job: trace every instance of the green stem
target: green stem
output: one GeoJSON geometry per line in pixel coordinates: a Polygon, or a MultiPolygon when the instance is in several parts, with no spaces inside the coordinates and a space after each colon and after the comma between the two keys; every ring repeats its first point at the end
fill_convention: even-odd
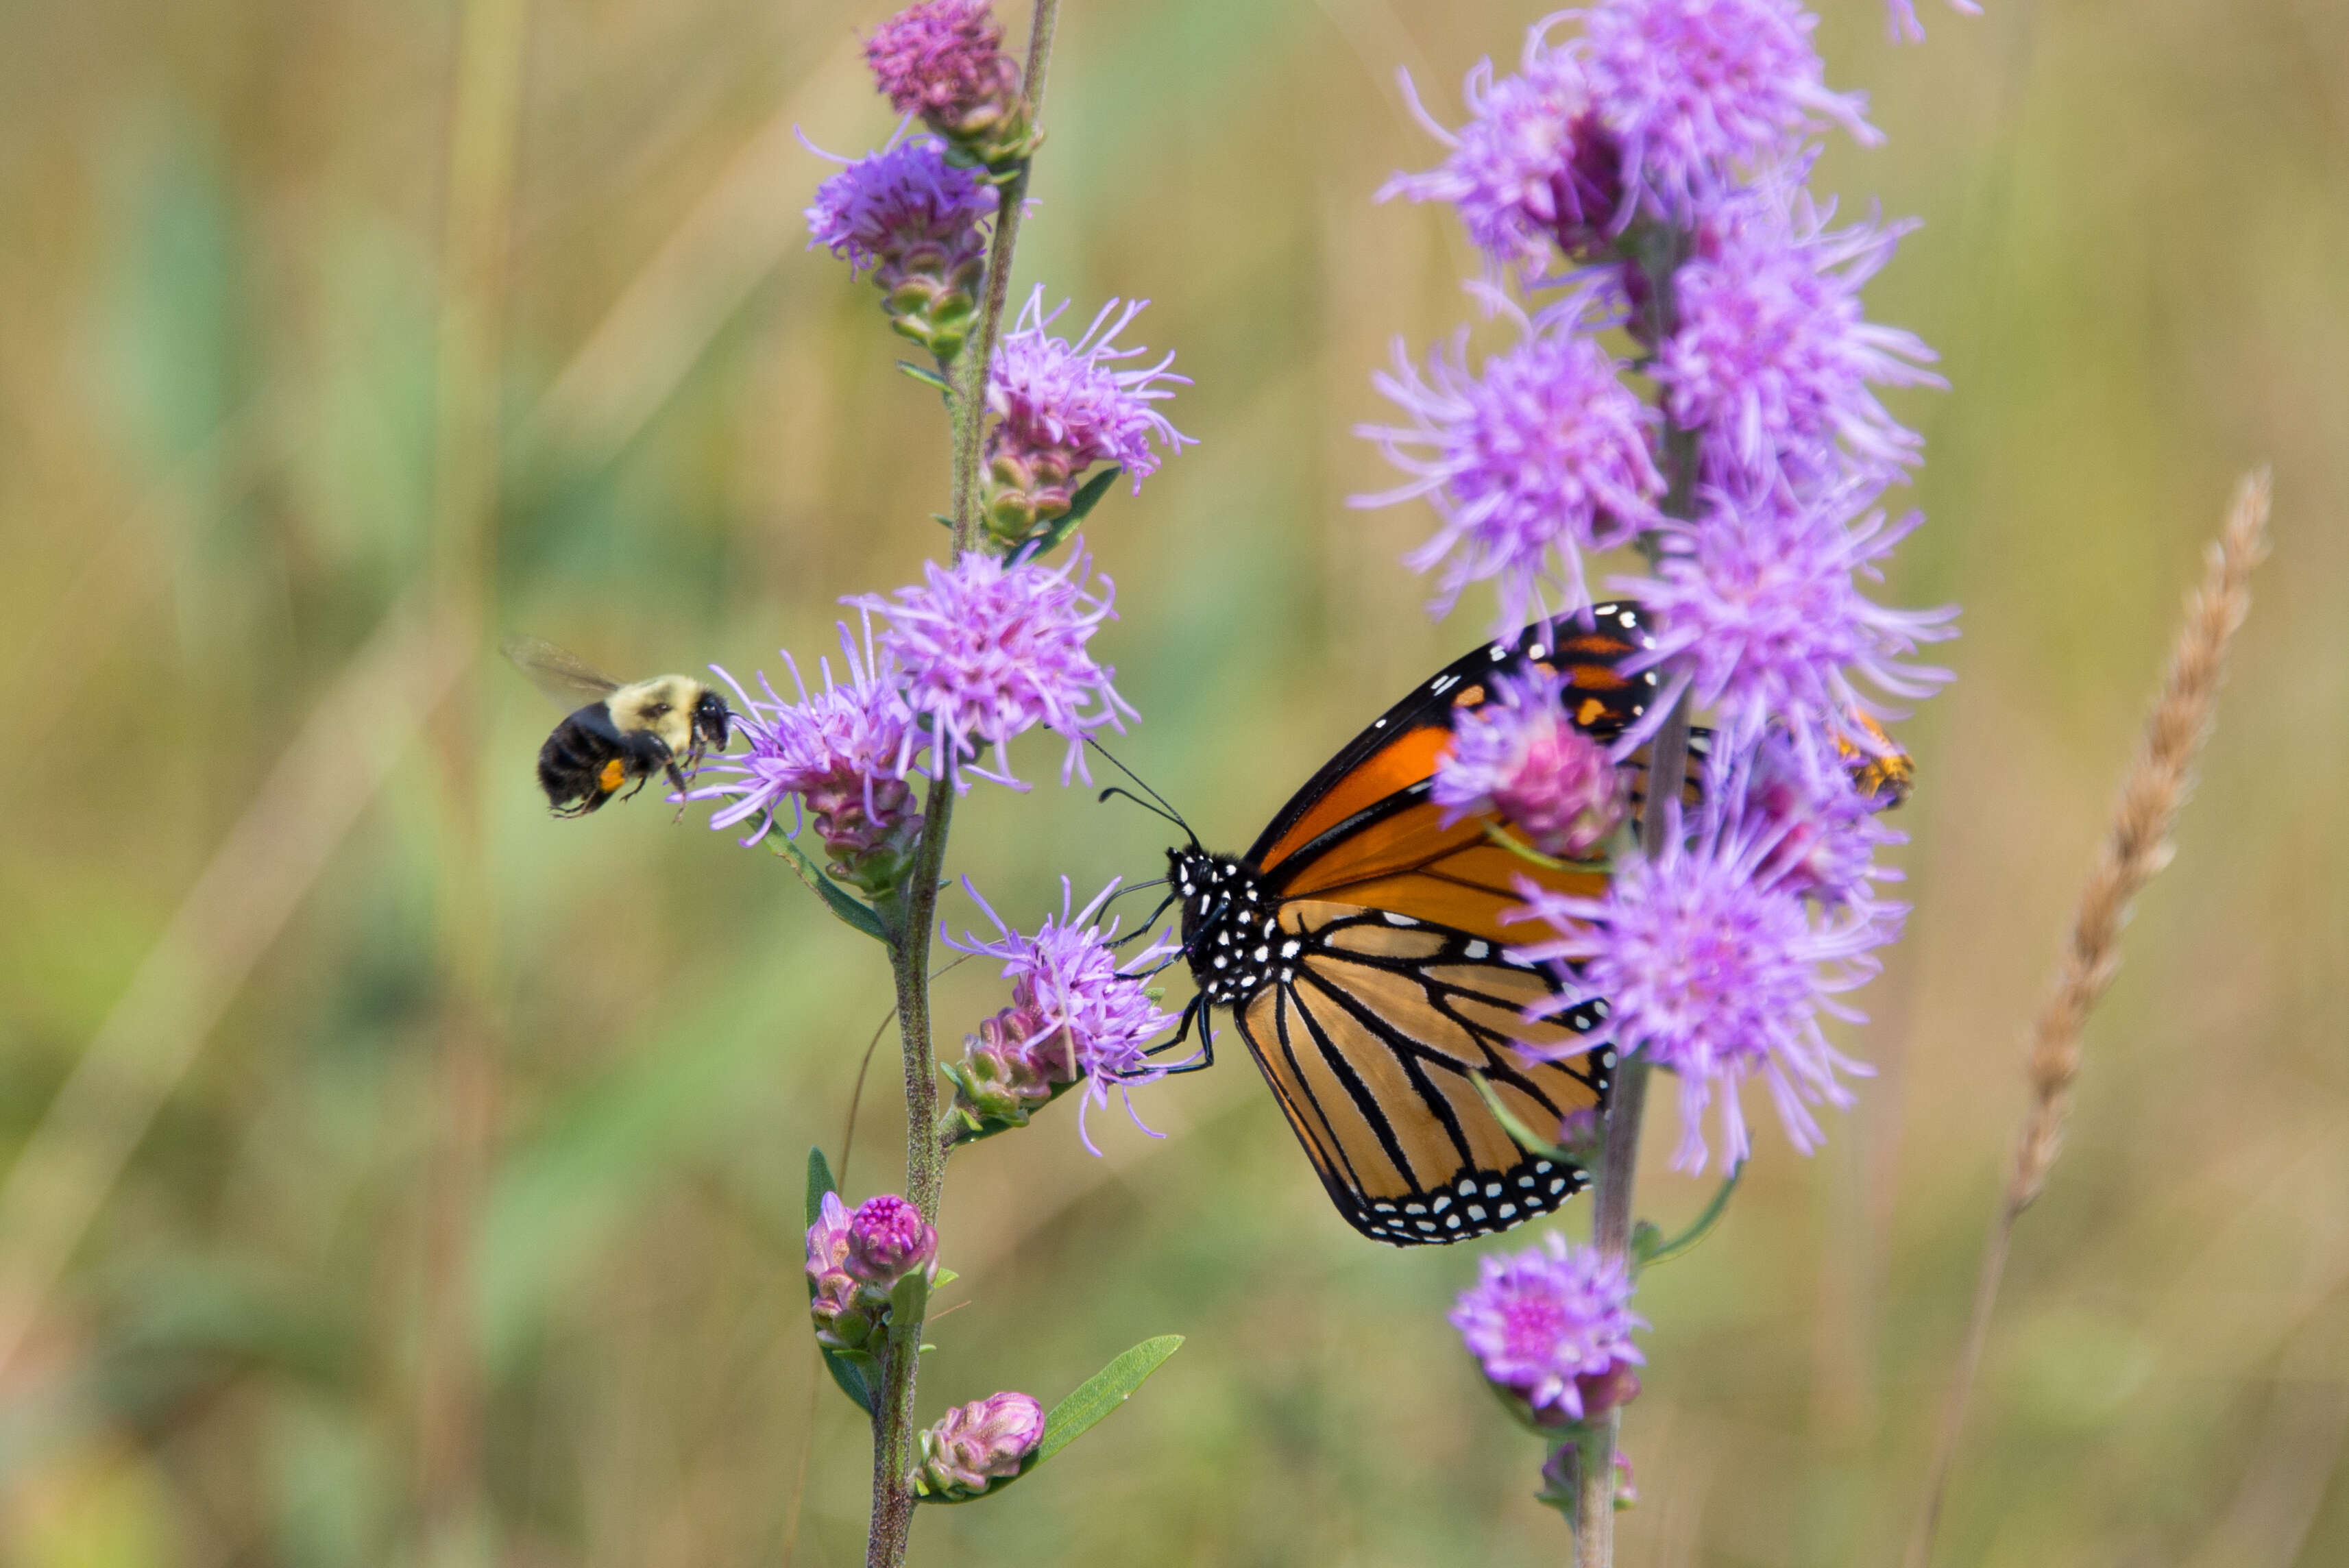
{"type": "MultiPolygon", "coordinates": [[[[937,1074],[928,997],[930,945],[955,796],[942,759],[926,794],[924,828],[908,881],[898,896],[875,903],[889,933],[905,1080],[907,1138],[905,1195],[933,1225],[939,1218],[947,1151],[938,1134],[937,1074]]],[[[979,546],[978,501],[987,374],[999,333],[1030,168],[1024,160],[1004,186],[989,251],[978,326],[955,366],[953,398],[953,552],[957,558],[979,546]]],[[[908,1548],[916,1499],[907,1482],[916,1446],[916,1394],[923,1323],[893,1321],[874,1406],[873,1499],[866,1568],[900,1568],[908,1548]]],[[[1058,0],[1036,0],[1025,77],[1030,127],[1040,129],[1044,83],[1057,16],[1058,0]]]]}
{"type": "MultiPolygon", "coordinates": [[[[1592,1239],[1603,1256],[1626,1261],[1632,1226],[1633,1189],[1651,1066],[1643,1057],[1619,1049],[1595,1195],[1592,1239]]],[[[1580,1452],[1575,1550],[1576,1568],[1612,1568],[1616,1481],[1615,1455],[1622,1414],[1619,1408],[1593,1425],[1580,1452]]],[[[1684,693],[1651,743],[1640,835],[1642,851],[1651,858],[1663,852],[1669,835],[1678,830],[1679,813],[1665,807],[1680,800],[1687,775],[1689,705],[1684,693]]],[[[1678,324],[1672,278],[1686,253],[1687,236],[1657,225],[1634,232],[1626,244],[1649,282],[1646,330],[1651,344],[1667,342],[1678,324]]],[[[1667,491],[1661,508],[1667,516],[1686,520],[1695,514],[1696,437],[1666,418],[1660,444],[1667,491]]],[[[1656,554],[1651,540],[1642,542],[1652,562],[1656,554]]]]}
{"type": "MultiPolygon", "coordinates": [[[[978,506],[986,408],[987,375],[1000,333],[1000,319],[1006,308],[1012,257],[1022,219],[1033,158],[1021,161],[999,191],[999,201],[988,262],[978,328],[965,346],[954,367],[952,405],[954,413],[953,496],[954,550],[957,557],[978,545],[978,506]]],[[[1040,133],[1045,83],[1060,0],[1036,0],[1025,73],[1028,125],[1040,133]]]]}

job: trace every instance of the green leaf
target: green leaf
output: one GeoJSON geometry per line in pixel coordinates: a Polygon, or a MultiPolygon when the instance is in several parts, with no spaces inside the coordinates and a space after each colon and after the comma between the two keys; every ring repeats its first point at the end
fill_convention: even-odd
{"type": "Polygon", "coordinates": [[[1052,1408],[1047,1415],[1043,1433],[1022,1474],[1043,1463],[1123,1404],[1184,1342],[1184,1336],[1167,1335],[1146,1340],[1123,1353],[1052,1408]]]}
{"type": "Polygon", "coordinates": [[[910,1332],[926,1318],[931,1283],[922,1271],[916,1270],[898,1280],[892,1290],[890,1299],[890,1326],[892,1334],[902,1335],[910,1332]]]}
{"type": "Polygon", "coordinates": [[[1500,1099],[1497,1093],[1481,1073],[1472,1071],[1468,1075],[1487,1108],[1515,1141],[1528,1153],[1581,1167],[1583,1159],[1571,1150],[1544,1140],[1531,1130],[1500,1099]]]}
{"type": "Polygon", "coordinates": [[[837,1191],[837,1185],[823,1150],[819,1146],[811,1148],[808,1155],[805,1206],[806,1224],[812,1228],[821,1216],[823,1198],[837,1191]]]}
{"type": "Polygon", "coordinates": [[[1123,471],[1122,467],[1112,466],[1092,478],[1076,492],[1067,511],[1046,525],[1043,531],[1031,537],[1020,551],[1023,561],[1039,559],[1059,546],[1088,516],[1123,471]]]}
{"type": "Polygon", "coordinates": [[[792,839],[777,830],[768,834],[769,845],[790,863],[797,875],[823,898],[833,913],[844,923],[885,945],[890,940],[878,917],[870,907],[828,878],[792,839]]]}
{"type": "Polygon", "coordinates": [[[1732,1168],[1708,1205],[1682,1233],[1668,1241],[1662,1240],[1661,1231],[1644,1221],[1631,1237],[1631,1250],[1636,1267],[1642,1267],[1671,1260],[1687,1253],[1705,1238],[1720,1221],[1743,1173],[1743,1163],[1732,1168]]]}
{"type": "Polygon", "coordinates": [[[826,1367],[837,1386],[862,1409],[869,1416],[874,1412],[873,1398],[864,1374],[855,1363],[843,1354],[825,1348],[823,1353],[826,1367]]]}
{"type": "Polygon", "coordinates": [[[950,383],[936,370],[908,361],[899,360],[896,367],[910,378],[950,396],[953,389],[950,383]]]}

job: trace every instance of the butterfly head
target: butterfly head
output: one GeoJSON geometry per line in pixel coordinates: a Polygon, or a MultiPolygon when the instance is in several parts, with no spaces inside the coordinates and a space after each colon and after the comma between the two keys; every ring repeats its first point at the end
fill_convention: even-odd
{"type": "Polygon", "coordinates": [[[1272,978],[1279,965],[1282,937],[1271,899],[1255,869],[1236,857],[1213,854],[1195,845],[1169,849],[1169,886],[1182,906],[1181,934],[1183,951],[1200,992],[1210,1004],[1238,1006],[1272,978]]]}

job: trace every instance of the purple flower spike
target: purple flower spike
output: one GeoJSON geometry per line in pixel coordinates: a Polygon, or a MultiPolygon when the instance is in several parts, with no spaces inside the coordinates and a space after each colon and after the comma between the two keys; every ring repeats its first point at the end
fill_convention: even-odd
{"type": "Polygon", "coordinates": [[[997,211],[998,193],[968,170],[947,161],[944,144],[934,137],[915,137],[847,165],[819,186],[815,203],[805,211],[812,240],[847,260],[854,275],[871,268],[895,329],[946,361],[959,352],[975,322],[988,236],[984,224],[997,211]]]}
{"type": "Polygon", "coordinates": [[[1595,1418],[1636,1395],[1639,1381],[1630,1368],[1645,1361],[1630,1335],[1650,1326],[1629,1310],[1633,1284],[1622,1259],[1609,1260],[1593,1248],[1572,1246],[1553,1232],[1541,1247],[1481,1259],[1479,1283],[1462,1294],[1449,1317],[1492,1384],[1526,1404],[1545,1425],[1561,1426],[1595,1418]]]}
{"type": "Polygon", "coordinates": [[[1811,36],[1817,20],[1795,0],[1608,0],[1586,15],[1585,73],[1599,116],[1621,141],[1627,197],[1661,217],[1684,222],[1698,206],[1724,189],[1736,173],[1789,157],[1808,138],[1835,122],[1865,144],[1882,139],[1864,119],[1865,95],[1830,93],[1811,36]]]}
{"type": "MultiPolygon", "coordinates": [[[[1890,524],[1879,510],[1848,524],[1841,520],[1866,501],[1863,487],[1844,484],[1809,505],[1783,505],[1775,496],[1744,507],[1718,490],[1709,493],[1710,514],[1699,523],[1671,528],[1655,580],[1627,580],[1651,613],[1658,642],[1630,666],[1663,665],[1692,689],[1697,704],[1717,706],[1725,730],[1748,738],[1775,718],[1785,723],[1807,767],[1823,771],[1839,738],[1871,752],[1880,744],[1853,716],[1870,707],[1854,686],[1854,676],[1896,699],[1923,698],[1950,679],[1949,672],[1905,662],[1920,645],[1953,635],[1953,610],[1903,611],[1882,608],[1861,594],[1862,582],[1881,579],[1878,564],[1920,520],[1915,514],[1890,524]]],[[[1659,713],[1671,707],[1669,696],[1655,704],[1659,713]]]]}
{"type": "Polygon", "coordinates": [[[883,22],[866,42],[865,56],[879,88],[900,114],[919,114],[930,129],[967,150],[979,163],[993,165],[1031,150],[1018,65],[1002,48],[1002,30],[986,0],[923,0],[883,22]]]}
{"type": "Polygon", "coordinates": [[[1525,322],[1520,345],[1486,361],[1478,377],[1466,370],[1465,332],[1431,356],[1424,376],[1396,344],[1394,372],[1375,377],[1377,387],[1414,418],[1413,427],[1359,426],[1413,481],[1390,492],[1353,498],[1353,505],[1370,508],[1427,496],[1443,521],[1437,535],[1406,560],[1418,570],[1443,569],[1433,612],[1446,614],[1470,582],[1497,580],[1500,631],[1512,632],[1534,612],[1569,614],[1588,603],[1580,552],[1619,546],[1663,521],[1653,504],[1665,484],[1648,450],[1656,417],[1619,377],[1615,360],[1582,328],[1583,301],[1575,298],[1525,322]]]}
{"type": "Polygon", "coordinates": [[[1866,322],[1858,294],[1914,224],[1868,223],[1827,232],[1799,197],[1791,219],[1757,200],[1741,202],[1742,211],[1706,222],[1696,255],[1676,273],[1679,329],[1661,347],[1656,373],[1677,426],[1701,430],[1704,475],[1711,482],[1749,493],[1780,478],[1811,483],[1845,469],[1888,478],[1919,460],[1922,441],[1893,419],[1870,388],[1878,386],[1947,386],[1926,366],[1937,356],[1914,334],[1866,322]]]}
{"type": "Polygon", "coordinates": [[[1610,1006],[1602,1026],[1573,1042],[1572,1055],[1611,1045],[1626,1056],[1634,1051],[1680,1077],[1682,1136],[1672,1161],[1676,1168],[1701,1171],[1709,1158],[1702,1123],[1716,1089],[1721,1090],[1725,1164],[1734,1168],[1751,1152],[1739,1095],[1745,1078],[1759,1076],[1768,1087],[1791,1143],[1807,1154],[1822,1138],[1808,1106],[1852,1103],[1837,1073],[1865,1075],[1868,1069],[1834,1051],[1820,1030],[1821,1013],[1857,1022],[1862,1016],[1835,1000],[1878,972],[1871,951],[1895,938],[1902,912],[1896,904],[1856,901],[1827,911],[1809,907],[1787,868],[1770,862],[1783,835],[1709,805],[1693,845],[1668,833],[1662,854],[1619,863],[1607,894],[1594,899],[1555,893],[1522,881],[1529,906],[1520,916],[1547,923],[1555,936],[1512,951],[1524,961],[1559,964],[1568,988],[1528,1011],[1548,1016],[1602,996],[1610,1006]]]}
{"type": "Polygon", "coordinates": [[[1170,372],[1171,352],[1149,367],[1120,367],[1148,351],[1112,344],[1149,302],[1110,300],[1074,344],[1047,334],[1066,305],[1045,312],[1040,284],[997,349],[988,387],[988,407],[997,419],[986,443],[989,465],[985,509],[989,531],[1007,545],[1023,539],[1039,524],[1068,512],[1078,476],[1096,463],[1113,462],[1124,468],[1137,494],[1143,480],[1156,471],[1161,460],[1153,438],[1170,454],[1196,440],[1177,430],[1152,404],[1172,396],[1171,385],[1190,385],[1188,378],[1170,372]]]}
{"type": "Polygon", "coordinates": [[[1497,265],[1539,273],[1553,261],[1553,245],[1573,257],[1596,247],[1616,217],[1621,200],[1617,143],[1590,110],[1588,92],[1572,50],[1547,43],[1556,17],[1528,29],[1519,74],[1495,79],[1490,60],[1480,62],[1467,76],[1463,94],[1471,119],[1454,134],[1428,115],[1406,75],[1402,81],[1411,107],[1427,130],[1453,150],[1441,165],[1423,173],[1395,175],[1379,192],[1379,200],[1441,201],[1455,205],[1471,239],[1497,265]]]}
{"type": "Polygon", "coordinates": [[[886,1193],[865,1201],[849,1219],[844,1270],[861,1284],[885,1294],[899,1280],[916,1272],[935,1273],[937,1235],[915,1205],[899,1196],[886,1193]]]}
{"type": "Polygon", "coordinates": [[[1123,717],[1138,717],[1112,686],[1113,671],[1094,662],[1085,645],[1112,614],[1113,585],[1104,576],[1096,593],[1089,583],[1090,560],[1081,547],[1057,570],[1032,563],[1008,566],[999,557],[973,552],[948,567],[925,563],[926,583],[900,590],[893,600],[872,595],[847,602],[889,617],[881,649],[902,670],[905,702],[922,723],[905,731],[896,765],[902,774],[924,744],[933,745],[959,790],[974,777],[1025,789],[1009,769],[1008,742],[1040,724],[1069,742],[1061,778],[1091,778],[1081,756],[1084,737],[1105,726],[1123,732],[1123,717]],[[976,764],[988,748],[996,754],[993,771],[976,764]]]}
{"type": "Polygon", "coordinates": [[[753,696],[720,669],[740,700],[737,719],[749,750],[713,758],[696,775],[700,783],[679,798],[688,800],[723,799],[730,802],[712,814],[710,827],[722,830],[756,819],[756,828],[742,842],[754,844],[772,829],[778,810],[787,798],[804,806],[839,875],[869,892],[886,891],[899,881],[923,823],[908,777],[926,741],[899,690],[894,663],[873,649],[869,620],[861,648],[843,624],[838,628],[849,680],[837,683],[828,661],[819,662],[824,688],[812,695],[789,653],[782,655],[801,692],[797,704],[781,700],[761,673],[758,679],[762,697],[753,696]]]}
{"type": "Polygon", "coordinates": [[[1566,676],[1535,665],[1521,675],[1501,675],[1492,681],[1493,700],[1480,707],[1461,710],[1454,721],[1454,744],[1434,772],[1431,798],[1444,810],[1444,826],[1475,812],[1496,811],[1543,854],[1571,860],[1590,859],[1623,818],[1625,791],[1620,772],[1604,747],[1573,727],[1565,712],[1566,676]]]}
{"type": "Polygon", "coordinates": [[[1154,1061],[1147,1050],[1180,1021],[1158,1007],[1146,990],[1147,981],[1176,946],[1170,932],[1123,961],[1112,945],[1120,923],[1095,923],[1119,883],[1114,879],[1084,907],[1071,913],[1071,887],[1063,878],[1063,910],[1058,918],[1049,915],[1032,937],[1007,924],[966,881],[965,888],[999,931],[991,941],[968,932],[960,941],[941,934],[948,947],[1002,960],[1002,976],[1012,982],[1012,1007],[1003,1017],[1008,1030],[1000,1047],[1020,1054],[1026,1073],[1052,1083],[1084,1082],[1079,1134],[1090,1152],[1100,1153],[1084,1130],[1085,1112],[1118,1093],[1133,1116],[1131,1091],[1187,1064],[1154,1061]],[[1025,1027],[1024,1037],[1009,1037],[1009,1026],[1025,1027]]]}
{"type": "Polygon", "coordinates": [[[1015,1477],[1043,1435],[1044,1413],[1039,1401],[1022,1392],[1006,1391],[955,1408],[920,1435],[921,1462],[909,1480],[920,1495],[956,1499],[974,1497],[987,1491],[992,1482],[1015,1477]]]}

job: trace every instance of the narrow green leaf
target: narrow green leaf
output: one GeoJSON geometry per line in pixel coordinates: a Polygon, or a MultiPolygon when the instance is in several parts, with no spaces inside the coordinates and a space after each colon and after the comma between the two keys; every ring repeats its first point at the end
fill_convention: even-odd
{"type": "Polygon", "coordinates": [[[908,361],[899,360],[896,367],[910,378],[936,389],[944,394],[951,395],[953,389],[950,383],[935,370],[908,361]]]}
{"type": "Polygon", "coordinates": [[[846,1357],[825,1348],[823,1353],[827,1368],[839,1388],[870,1417],[874,1409],[873,1399],[865,1377],[859,1367],[846,1357]]]}
{"type": "Polygon", "coordinates": [[[1558,1161],[1579,1167],[1585,1161],[1573,1151],[1546,1140],[1531,1130],[1500,1099],[1497,1093],[1481,1073],[1472,1071],[1468,1075],[1487,1108],[1515,1141],[1526,1151],[1536,1156],[1558,1161]]]}
{"type": "Polygon", "coordinates": [[[1184,1342],[1184,1336],[1169,1335],[1148,1339],[1123,1353],[1052,1408],[1047,1415],[1043,1433],[1022,1475],[1040,1465],[1123,1403],[1184,1342]]]}
{"type": "Polygon", "coordinates": [[[1059,546],[1087,517],[1123,472],[1122,467],[1112,466],[1087,480],[1072,498],[1069,511],[1047,524],[1043,531],[1034,536],[1021,548],[1021,558],[1027,560],[1039,559],[1059,546]]]}
{"type": "Polygon", "coordinates": [[[837,1191],[837,1185],[823,1151],[817,1146],[810,1149],[807,1164],[805,1208],[806,1224],[812,1228],[821,1215],[823,1198],[837,1191]]]}
{"type": "Polygon", "coordinates": [[[1661,1233],[1649,1225],[1650,1245],[1634,1253],[1641,1266],[1670,1261],[1687,1253],[1703,1240],[1717,1224],[1742,1177],[1743,1163],[1732,1168],[1708,1205],[1682,1233],[1668,1241],[1660,1240],[1661,1233]]]}
{"type": "Polygon", "coordinates": [[[792,840],[777,830],[768,834],[768,842],[776,853],[783,857],[803,882],[820,895],[837,918],[876,941],[887,944],[888,935],[872,909],[831,880],[792,840]]]}

